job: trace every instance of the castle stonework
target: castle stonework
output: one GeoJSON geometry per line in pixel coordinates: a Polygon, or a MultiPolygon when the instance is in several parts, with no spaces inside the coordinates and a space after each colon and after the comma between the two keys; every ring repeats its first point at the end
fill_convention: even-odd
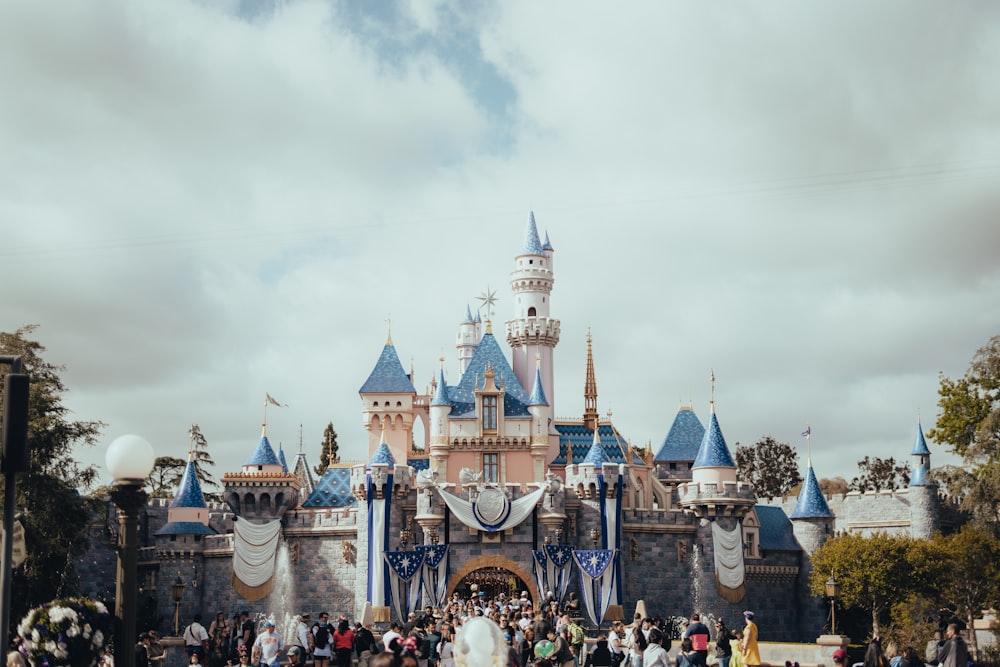
{"type": "MultiPolygon", "coordinates": [[[[942,510],[936,487],[926,481],[930,460],[919,424],[911,485],[899,491],[823,497],[810,462],[800,496],[759,504],[750,485],[739,480],[713,404],[705,426],[690,407],[681,407],[658,452],[650,456],[632,450],[614,422],[597,417],[597,387],[591,341],[588,336],[583,415],[578,421],[554,418],[554,350],[562,334],[560,321],[553,318],[554,250],[547,237],[540,240],[533,214],[510,281],[515,311],[504,327],[510,360],[492,332],[492,312],[474,315],[468,308],[456,336],[458,383],[447,385],[443,367],[424,392],[418,392],[389,339],[360,390],[362,419],[369,435],[367,464],[330,466],[315,482],[301,453],[292,471],[263,434],[242,470],[223,476],[225,505],[205,503],[191,461],[173,502],[151,501],[141,524],[141,604],[170,631],[175,608],[170,583],[183,581],[182,627],[195,612],[208,619],[217,611],[272,615],[325,610],[357,619],[369,604],[380,621],[397,615],[389,601],[389,568],[382,555],[423,546],[448,545],[447,594],[480,590],[541,598],[534,553],[549,545],[567,545],[581,552],[612,552],[618,587],[607,614],[629,617],[640,599],[652,614],[688,616],[693,611],[720,615],[735,627],[744,609],[754,609],[768,641],[812,641],[823,632],[827,607],[808,593],[809,556],[836,532],[901,532],[927,538],[942,527],[942,510]],[[241,530],[261,530],[279,527],[273,577],[261,585],[239,561],[241,530]],[[424,442],[412,441],[417,423],[423,426],[424,442]]],[[[77,565],[86,592],[110,600],[115,586],[107,521],[95,530],[95,550],[77,565]]],[[[568,590],[582,594],[579,565],[574,564],[568,590]]]]}

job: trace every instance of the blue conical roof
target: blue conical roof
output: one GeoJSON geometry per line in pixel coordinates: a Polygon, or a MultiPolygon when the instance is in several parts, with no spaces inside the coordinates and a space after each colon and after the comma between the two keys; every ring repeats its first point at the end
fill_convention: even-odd
{"type": "Polygon", "coordinates": [[[504,388],[504,415],[508,417],[515,416],[531,416],[527,409],[528,395],[517,378],[493,334],[488,332],[483,337],[473,356],[469,361],[464,373],[458,384],[449,388],[449,396],[454,409],[452,415],[457,416],[475,414],[475,394],[477,383],[482,386],[487,367],[493,368],[495,376],[494,381],[497,386],[504,388]]]}
{"type": "Polygon", "coordinates": [[[819,486],[817,478],[811,465],[807,469],[806,478],[801,488],[794,510],[790,516],[791,519],[809,519],[830,518],[834,517],[819,486]]]}
{"type": "Polygon", "coordinates": [[[283,450],[279,444],[278,458],[284,473],[288,473],[289,471],[286,458],[283,450]]]}
{"type": "Polygon", "coordinates": [[[541,381],[540,370],[536,368],[536,374],[532,392],[528,399],[527,405],[543,405],[547,406],[548,404],[541,381]]]}
{"type": "Polygon", "coordinates": [[[443,368],[439,372],[439,378],[431,404],[432,406],[451,405],[451,401],[449,400],[443,368]]]}
{"type": "Polygon", "coordinates": [[[255,450],[250,458],[245,464],[248,466],[271,465],[281,465],[280,461],[275,454],[273,449],[270,444],[266,435],[262,435],[255,450]]]}
{"type": "Polygon", "coordinates": [[[375,451],[367,466],[369,468],[373,465],[386,465],[391,468],[394,468],[395,461],[386,443],[382,442],[375,451]]]}
{"type": "Polygon", "coordinates": [[[915,442],[911,455],[925,455],[929,456],[930,452],[925,439],[921,424],[918,422],[915,442]]]}
{"type": "Polygon", "coordinates": [[[713,408],[711,415],[708,428],[705,432],[692,468],[707,467],[730,467],[735,468],[735,464],[726,444],[713,408]]]}
{"type": "Polygon", "coordinates": [[[358,393],[417,393],[411,381],[402,366],[393,344],[387,342],[371,374],[360,389],[358,393]]]}
{"type": "Polygon", "coordinates": [[[593,442],[582,464],[591,464],[596,468],[603,468],[603,463],[610,461],[601,442],[599,434],[599,429],[595,429],[593,442]]]}
{"type": "Polygon", "coordinates": [[[544,239],[543,248],[544,251],[555,251],[549,239],[548,233],[546,230],[544,239]]]}
{"type": "Polygon", "coordinates": [[[526,230],[522,254],[543,255],[543,248],[539,236],[533,211],[529,215],[528,225],[526,230]]]}
{"type": "Polygon", "coordinates": [[[176,494],[170,505],[173,508],[205,508],[206,504],[201,486],[197,476],[197,470],[193,460],[189,460],[179,484],[176,494]]]}
{"type": "Polygon", "coordinates": [[[470,306],[467,303],[467,310],[466,314],[465,319],[462,323],[474,323],[474,321],[470,306]]]}
{"type": "Polygon", "coordinates": [[[706,430],[692,409],[688,407],[681,407],[675,417],[670,429],[653,461],[656,462],[687,461],[693,462],[697,456],[700,446],[706,430]]]}

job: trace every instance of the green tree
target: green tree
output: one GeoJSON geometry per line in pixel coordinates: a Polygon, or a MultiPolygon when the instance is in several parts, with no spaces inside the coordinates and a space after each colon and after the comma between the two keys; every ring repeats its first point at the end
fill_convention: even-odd
{"type": "Polygon", "coordinates": [[[820,488],[823,493],[828,496],[836,494],[846,494],[850,490],[848,482],[842,477],[838,476],[831,478],[819,478],[818,483],[820,488]]]}
{"type": "Polygon", "coordinates": [[[881,622],[892,604],[905,598],[911,591],[922,587],[922,571],[915,566],[914,542],[911,538],[878,533],[869,537],[851,533],[832,538],[816,551],[811,560],[813,568],[810,579],[810,589],[814,595],[824,596],[826,581],[833,575],[840,584],[839,603],[846,607],[856,606],[867,611],[870,615],[874,634],[879,634],[881,622]]]}
{"type": "Polygon", "coordinates": [[[935,442],[962,456],[967,467],[967,476],[954,471],[936,476],[940,481],[943,477],[956,491],[955,497],[962,497],[961,507],[972,514],[976,520],[988,524],[995,534],[1000,534],[1000,336],[994,336],[976,352],[964,376],[956,380],[941,376],[939,390],[939,412],[935,426],[926,435],[935,442]]]}
{"type": "Polygon", "coordinates": [[[798,454],[789,444],[778,442],[772,436],[763,436],[758,442],[751,446],[736,445],[736,460],[739,478],[752,483],[757,497],[771,500],[776,497],[784,496],[802,481],[798,463],[798,454]]]}
{"type": "Polygon", "coordinates": [[[207,467],[214,467],[215,463],[208,450],[207,440],[200,430],[199,424],[192,424],[189,433],[191,446],[190,454],[194,463],[196,473],[204,495],[207,500],[218,502],[222,502],[222,495],[216,491],[219,487],[212,474],[208,471],[207,467]]]}
{"type": "Polygon", "coordinates": [[[97,477],[93,466],[82,466],[73,457],[74,446],[97,444],[103,424],[97,421],[73,421],[61,399],[66,390],[60,377],[64,367],[46,362],[43,357],[46,348],[31,338],[37,326],[29,325],[12,332],[0,332],[0,356],[22,356],[23,370],[30,378],[28,442],[28,469],[17,478],[17,505],[25,531],[27,558],[24,565],[14,570],[12,579],[11,619],[19,619],[29,608],[60,596],[79,593],[72,566],[73,559],[87,551],[87,529],[90,518],[90,501],[76,490],[89,488],[97,477]]]}
{"type": "Polygon", "coordinates": [[[314,469],[315,474],[322,476],[331,464],[339,463],[339,448],[337,442],[337,434],[333,426],[332,421],[324,428],[322,445],[319,463],[314,469]]]}
{"type": "Polygon", "coordinates": [[[185,460],[177,457],[164,456],[156,458],[153,468],[147,481],[147,490],[151,498],[171,498],[180,482],[186,466],[185,460]]]}
{"type": "Polygon", "coordinates": [[[858,462],[859,476],[853,478],[850,484],[851,490],[864,492],[869,491],[892,490],[904,487],[909,483],[909,468],[904,465],[898,465],[893,457],[886,459],[866,456],[858,462]]]}
{"type": "MultiPolygon", "coordinates": [[[[939,592],[942,602],[954,603],[969,627],[973,627],[973,620],[983,609],[993,607],[1000,603],[1000,540],[979,526],[968,524],[958,532],[947,536],[938,536],[933,542],[933,551],[937,553],[942,564],[933,572],[935,589],[939,592]]],[[[973,651],[977,648],[975,634],[970,632],[969,637],[973,651]]]]}

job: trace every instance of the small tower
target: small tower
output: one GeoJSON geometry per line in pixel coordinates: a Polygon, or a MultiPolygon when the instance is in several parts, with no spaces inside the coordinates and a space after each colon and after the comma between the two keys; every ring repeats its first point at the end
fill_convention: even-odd
{"type": "Polygon", "coordinates": [[[790,516],[796,538],[807,554],[811,556],[833,534],[835,515],[830,509],[815,475],[810,457],[807,463],[807,474],[799,493],[795,507],[790,516]]]}
{"type": "Polygon", "coordinates": [[[458,352],[459,374],[464,373],[478,346],[481,335],[481,328],[472,314],[471,310],[467,304],[467,311],[464,321],[460,323],[456,337],[456,347],[458,352]]]}
{"type": "Polygon", "coordinates": [[[910,508],[910,533],[913,537],[929,539],[940,529],[941,504],[936,483],[929,477],[930,467],[930,453],[918,418],[916,437],[911,455],[912,461],[911,477],[907,491],[910,508]]]}
{"type": "MultiPolygon", "coordinates": [[[[516,269],[511,273],[510,281],[514,299],[514,317],[506,322],[506,339],[512,351],[512,368],[522,387],[531,386],[536,368],[535,360],[540,358],[540,369],[543,387],[548,401],[548,419],[554,419],[555,402],[553,361],[555,348],[559,341],[560,321],[550,317],[550,299],[554,281],[551,244],[545,249],[540,241],[533,212],[529,218],[523,247],[520,254],[515,257],[516,269]]],[[[550,428],[550,442],[549,461],[558,455],[558,435],[550,428]]]]}
{"type": "Polygon", "coordinates": [[[267,522],[281,518],[287,510],[298,504],[300,487],[299,479],[293,473],[287,472],[271,446],[267,436],[266,423],[262,429],[262,435],[253,453],[244,465],[240,473],[227,473],[223,476],[227,503],[235,514],[244,519],[267,522]]]}
{"type": "Polygon", "coordinates": [[[598,420],[597,403],[597,390],[596,377],[594,369],[592,346],[592,336],[588,330],[587,341],[587,352],[585,386],[584,390],[585,408],[583,417],[583,421],[586,428],[596,432],[598,420]]]}
{"type": "Polygon", "coordinates": [[[369,452],[373,453],[384,441],[397,461],[406,461],[411,447],[414,418],[414,403],[417,394],[410,378],[404,370],[392,341],[390,332],[380,356],[368,378],[359,391],[362,401],[362,421],[369,434],[369,452]],[[380,438],[384,428],[385,440],[380,438]]]}
{"type": "Polygon", "coordinates": [[[531,453],[533,464],[533,473],[535,481],[544,479],[546,459],[548,451],[548,404],[543,387],[540,368],[536,368],[535,381],[527,403],[528,409],[532,416],[531,431],[531,453]]]}
{"type": "Polygon", "coordinates": [[[216,534],[209,524],[209,511],[197,475],[197,471],[194,461],[194,452],[192,451],[174,497],[168,509],[168,523],[155,533],[157,537],[171,536],[168,540],[158,540],[158,552],[164,553],[179,550],[193,550],[200,542],[200,536],[216,534]],[[196,541],[195,536],[199,536],[196,541]]]}
{"type": "Polygon", "coordinates": [[[448,388],[442,367],[439,372],[439,376],[429,409],[430,429],[430,469],[438,471],[443,479],[447,479],[447,465],[449,450],[448,438],[449,432],[448,419],[453,407],[448,395],[448,388]]]}
{"type": "Polygon", "coordinates": [[[910,487],[927,485],[930,481],[927,476],[930,470],[930,451],[928,447],[922,429],[922,425],[918,417],[916,437],[911,455],[912,464],[909,485],[910,487]]]}

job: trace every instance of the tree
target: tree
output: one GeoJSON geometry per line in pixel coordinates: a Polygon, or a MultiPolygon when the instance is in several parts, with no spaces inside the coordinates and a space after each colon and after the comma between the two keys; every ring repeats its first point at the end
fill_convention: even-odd
{"type": "Polygon", "coordinates": [[[97,421],[70,421],[70,411],[62,404],[62,396],[66,389],[59,375],[65,368],[43,360],[44,347],[30,337],[38,326],[28,325],[12,333],[0,331],[0,356],[22,356],[23,370],[30,378],[27,470],[17,480],[17,505],[25,531],[27,558],[24,565],[13,571],[11,606],[11,619],[18,619],[30,608],[60,596],[78,594],[72,566],[73,559],[88,550],[87,529],[90,517],[90,501],[76,490],[89,488],[97,477],[93,466],[81,466],[72,456],[75,446],[96,444],[104,424],[97,421]]]}
{"type": "Polygon", "coordinates": [[[737,444],[736,453],[736,460],[740,479],[751,482],[758,498],[764,498],[768,500],[785,495],[803,481],[798,466],[798,454],[789,444],[777,442],[772,436],[764,436],[752,446],[741,446],[737,444]]]}
{"type": "Polygon", "coordinates": [[[323,434],[323,439],[320,458],[318,465],[314,468],[314,472],[318,475],[322,476],[330,465],[340,462],[339,453],[339,448],[337,442],[337,434],[333,427],[332,421],[325,428],[323,434]]]}
{"type": "Polygon", "coordinates": [[[869,611],[874,634],[879,635],[881,619],[892,604],[903,599],[913,590],[922,587],[921,571],[914,566],[913,539],[902,536],[892,536],[882,533],[866,537],[853,533],[830,538],[811,558],[813,568],[810,578],[810,589],[814,595],[824,596],[826,581],[833,575],[840,585],[840,604],[847,607],[856,606],[869,611]]]}
{"type": "Polygon", "coordinates": [[[956,381],[941,375],[938,406],[940,410],[935,426],[926,435],[935,442],[962,456],[969,469],[968,475],[950,474],[948,481],[962,492],[962,508],[970,512],[976,520],[989,525],[995,534],[1000,533],[1000,336],[994,336],[976,352],[965,375],[956,381]]]}
{"type": "Polygon", "coordinates": [[[222,495],[212,490],[220,488],[213,475],[207,471],[207,467],[216,465],[209,452],[207,440],[200,430],[199,424],[192,424],[189,432],[191,447],[191,454],[198,480],[202,487],[203,494],[208,501],[222,502],[222,495]]]}
{"type": "Polygon", "coordinates": [[[830,496],[836,494],[845,494],[850,490],[849,485],[843,477],[838,476],[831,478],[822,478],[818,480],[819,486],[824,495],[830,496]]]}
{"type": "Polygon", "coordinates": [[[1000,465],[981,465],[969,470],[961,466],[945,465],[931,470],[930,478],[938,484],[949,499],[957,500],[959,509],[968,512],[977,523],[991,528],[995,535],[1000,528],[1000,465]]]}
{"type": "Polygon", "coordinates": [[[181,458],[166,456],[156,458],[153,468],[147,482],[147,489],[151,498],[171,498],[180,482],[186,466],[185,461],[181,458]]]}
{"type": "Polygon", "coordinates": [[[897,465],[893,457],[886,459],[866,456],[858,462],[859,476],[852,479],[850,486],[851,490],[858,491],[872,491],[891,490],[904,487],[909,483],[909,468],[904,465],[897,465]]]}
{"type": "MultiPolygon", "coordinates": [[[[958,532],[944,537],[938,536],[933,543],[933,550],[939,554],[943,563],[934,574],[935,587],[941,596],[943,602],[953,603],[962,614],[969,628],[973,627],[973,619],[981,610],[995,606],[1000,600],[1000,540],[976,525],[967,524],[958,532]]],[[[973,651],[977,649],[975,633],[970,631],[969,638],[973,651]]]]}

